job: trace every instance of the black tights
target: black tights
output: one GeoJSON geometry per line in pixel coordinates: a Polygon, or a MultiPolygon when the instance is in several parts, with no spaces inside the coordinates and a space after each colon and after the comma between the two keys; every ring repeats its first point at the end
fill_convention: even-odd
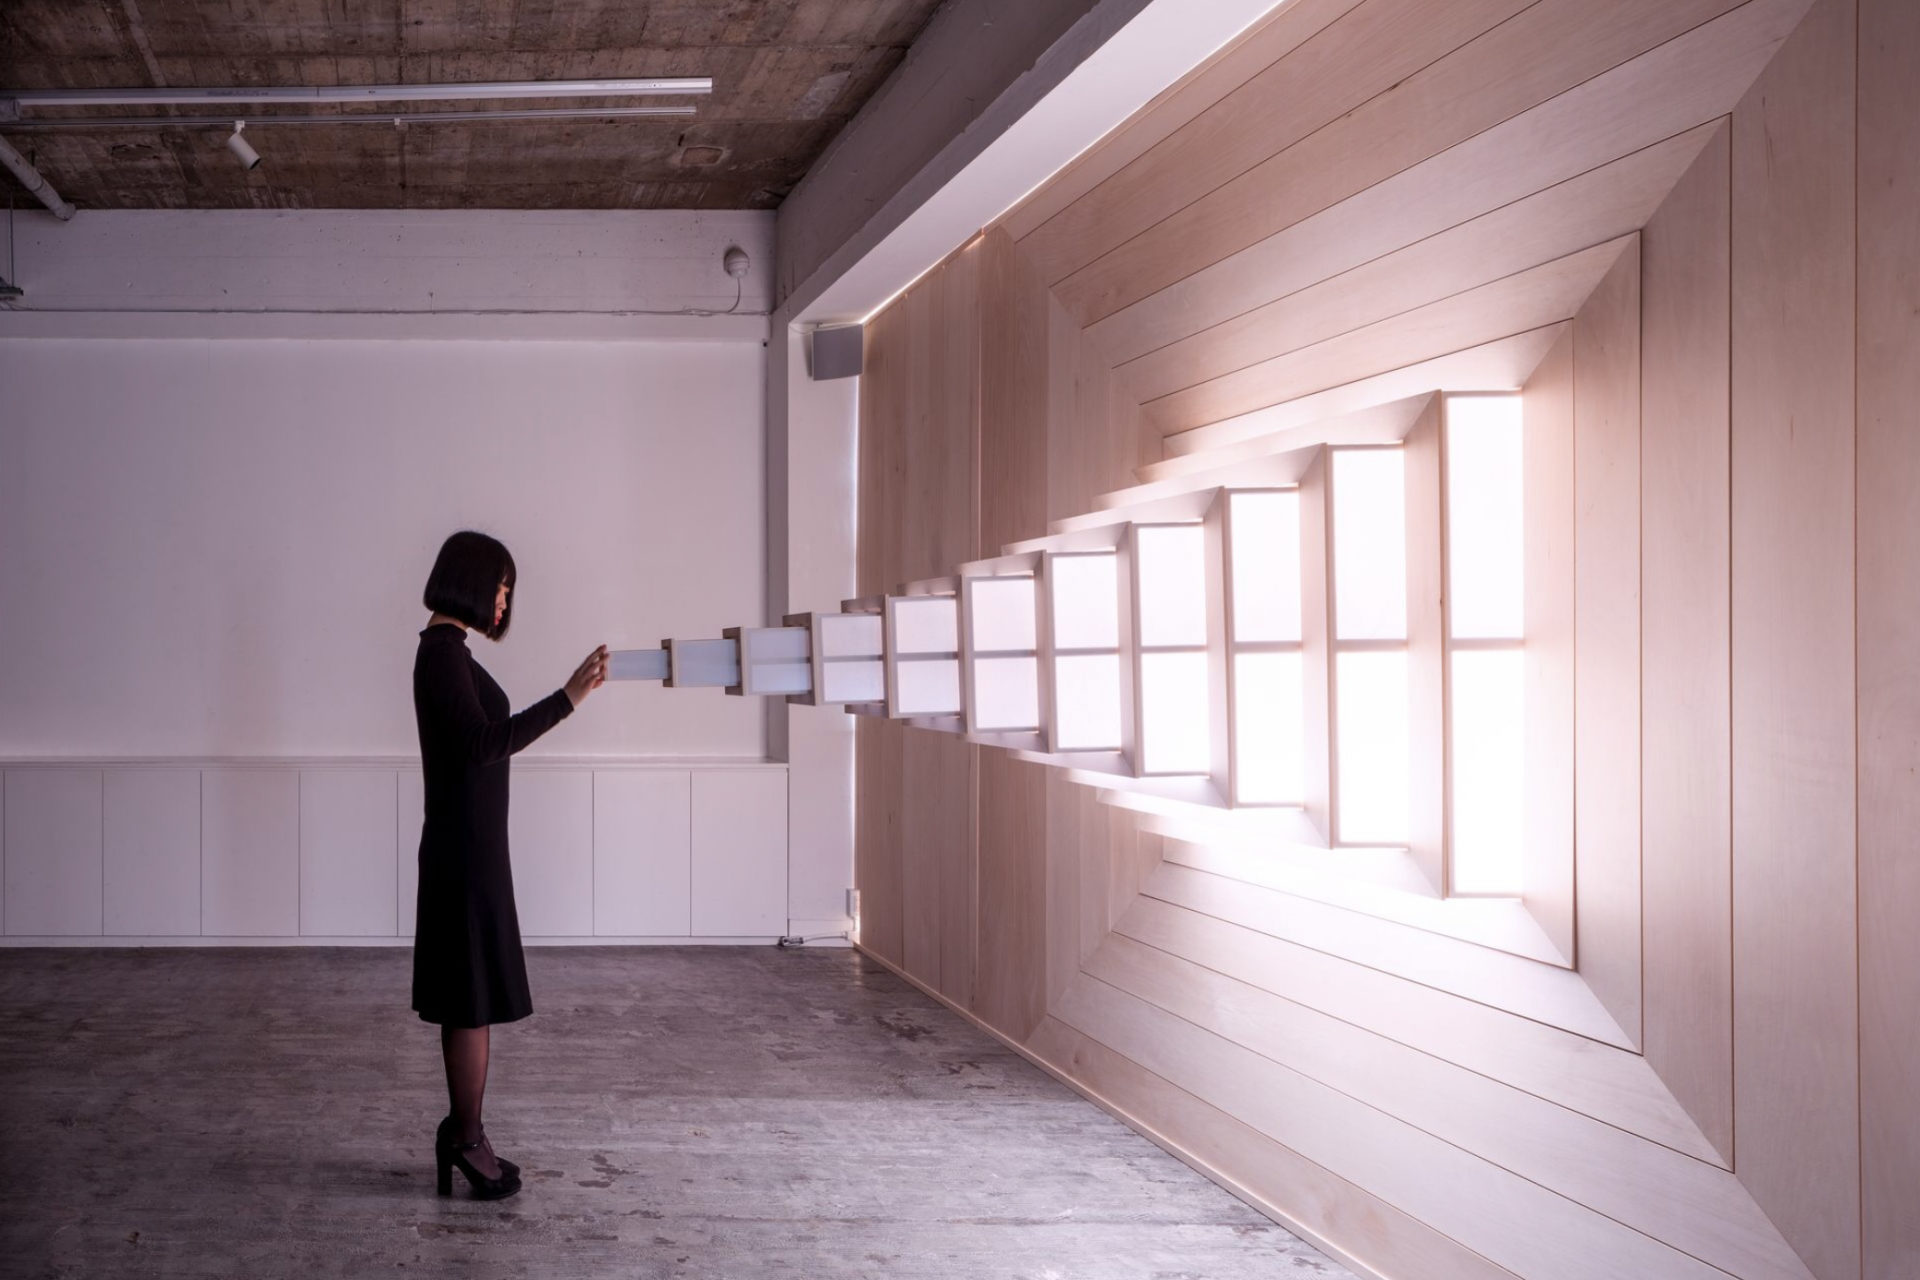
{"type": "MultiPolygon", "coordinates": [[[[489,1061],[490,1027],[462,1028],[443,1026],[441,1037],[448,1087],[450,1114],[453,1118],[453,1139],[461,1143],[483,1141],[482,1106],[489,1061]]],[[[485,1143],[467,1156],[489,1176],[498,1176],[490,1143],[485,1143]]]]}

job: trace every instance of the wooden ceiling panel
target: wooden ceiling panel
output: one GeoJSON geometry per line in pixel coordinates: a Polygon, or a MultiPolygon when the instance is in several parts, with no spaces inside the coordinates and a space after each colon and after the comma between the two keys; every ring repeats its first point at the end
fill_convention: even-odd
{"type": "Polygon", "coordinates": [[[1144,403],[1148,419],[1167,435],[1330,389],[1406,365],[1569,320],[1609,271],[1632,236],[1580,252],[1144,403]]]}
{"type": "MultiPolygon", "coordinates": [[[[1439,388],[1520,389],[1570,326],[1569,321],[1422,360],[1417,359],[1377,374],[1165,437],[1164,448],[1168,460],[1195,456],[1410,397],[1423,395],[1439,388]]],[[[1141,479],[1154,480],[1162,475],[1151,464],[1140,472],[1141,479]]]]}
{"type": "MultiPolygon", "coordinates": [[[[332,0],[88,0],[12,0],[0,5],[0,87],[291,86],[708,75],[716,86],[688,118],[579,120],[482,125],[420,125],[397,137],[389,125],[272,126],[261,121],[272,113],[388,115],[391,107],[242,107],[266,163],[245,174],[221,151],[219,131],[158,126],[94,132],[11,131],[8,140],[33,155],[59,191],[83,207],[632,207],[767,208],[775,207],[839,129],[882,83],[938,6],[938,0],[332,0]]],[[[510,104],[520,108],[632,105],[633,100],[525,99],[510,104]]],[[[122,108],[73,109],[33,114],[128,116],[170,114],[122,108]]],[[[468,102],[442,109],[481,109],[495,104],[468,102]]],[[[218,114],[196,107],[176,114],[218,114]]]]}
{"type": "Polygon", "coordinates": [[[1122,127],[1109,134],[1007,212],[997,224],[1018,242],[1255,76],[1359,4],[1362,0],[1290,0],[1155,98],[1122,127]]]}
{"type": "Polygon", "coordinates": [[[1585,0],[1541,0],[1511,20],[1448,55],[1139,235],[1056,285],[1056,293],[1083,324],[1098,320],[1292,224],[1673,39],[1736,5],[1737,0],[1623,0],[1600,6],[1585,0]]]}
{"type": "MultiPolygon", "coordinates": [[[[1527,7],[1533,0],[1456,0],[1442,5],[1426,0],[1369,0],[1327,26],[1022,240],[1022,245],[1052,285],[1419,72],[1440,53],[1458,48],[1527,7]]],[[[1072,308],[1072,289],[1062,293],[1072,308]]]]}
{"type": "Polygon", "coordinates": [[[1421,206],[1396,206],[1397,226],[1379,230],[1344,222],[1344,242],[1360,241],[1370,258],[1351,270],[1323,276],[1341,255],[1295,256],[1290,262],[1295,278],[1323,277],[1276,300],[1117,365],[1124,383],[1142,401],[1150,400],[1618,237],[1642,228],[1709,140],[1717,126],[1709,124],[1425,238],[1418,238],[1421,206]],[[1374,257],[1373,251],[1397,240],[1406,246],[1374,257]]]}

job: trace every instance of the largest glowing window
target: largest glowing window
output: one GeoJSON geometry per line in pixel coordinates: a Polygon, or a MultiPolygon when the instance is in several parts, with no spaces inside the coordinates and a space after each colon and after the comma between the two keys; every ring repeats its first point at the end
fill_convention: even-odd
{"type": "Polygon", "coordinates": [[[1446,436],[1448,564],[1448,661],[1451,770],[1451,891],[1462,894],[1516,894],[1521,892],[1525,803],[1524,542],[1522,409],[1519,396],[1455,396],[1446,401],[1446,436]]]}
{"type": "Polygon", "coordinates": [[[1398,447],[1332,450],[1330,484],[1333,597],[1333,672],[1335,759],[1334,830],[1337,844],[1403,845],[1408,838],[1410,772],[1407,631],[1406,478],[1403,452],[1398,447]]]}

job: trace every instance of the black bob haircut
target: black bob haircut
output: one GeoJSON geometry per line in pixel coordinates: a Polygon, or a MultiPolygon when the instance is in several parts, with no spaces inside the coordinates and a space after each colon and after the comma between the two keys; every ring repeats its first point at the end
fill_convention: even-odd
{"type": "Polygon", "coordinates": [[[493,640],[501,640],[511,625],[516,567],[511,554],[501,542],[485,534],[468,530],[454,533],[442,544],[423,593],[423,603],[428,610],[459,620],[493,640]],[[508,599],[497,626],[492,622],[497,590],[502,582],[510,589],[508,599]]]}

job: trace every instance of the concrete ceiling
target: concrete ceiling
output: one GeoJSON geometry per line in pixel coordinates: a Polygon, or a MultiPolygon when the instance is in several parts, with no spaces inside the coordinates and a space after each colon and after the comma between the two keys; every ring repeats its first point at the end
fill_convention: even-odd
{"type": "MultiPolygon", "coordinates": [[[[419,104],[411,109],[620,105],[692,101],[698,114],[688,117],[418,124],[271,125],[270,112],[393,114],[394,107],[255,106],[241,109],[264,164],[246,172],[223,147],[225,128],[160,125],[49,131],[0,128],[64,196],[84,208],[664,208],[765,209],[775,207],[895,66],[939,5],[939,0],[246,0],[7,0],[0,4],[0,95],[8,88],[370,84],[711,75],[713,95],[699,99],[545,100],[419,104]]],[[[41,109],[36,115],[168,115],[166,108],[41,109]]],[[[2,170],[0,181],[23,206],[31,202],[2,170]]],[[[178,115],[213,114],[205,107],[186,107],[178,115]]]]}

